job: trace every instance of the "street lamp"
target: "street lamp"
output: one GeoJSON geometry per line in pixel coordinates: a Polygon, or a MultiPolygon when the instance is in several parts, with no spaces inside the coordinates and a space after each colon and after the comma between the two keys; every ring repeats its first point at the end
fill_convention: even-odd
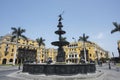
{"type": "Polygon", "coordinates": [[[19,48],[18,51],[18,55],[17,56],[19,61],[18,64],[19,64],[18,68],[20,71],[21,63],[22,65],[23,55],[23,49],[19,48]]]}
{"type": "Polygon", "coordinates": [[[115,66],[115,61],[114,54],[112,51],[113,61],[115,66]]]}
{"type": "Polygon", "coordinates": [[[95,49],[95,53],[97,57],[97,62],[99,66],[99,58],[98,53],[95,42],[94,45],[95,49]]]}

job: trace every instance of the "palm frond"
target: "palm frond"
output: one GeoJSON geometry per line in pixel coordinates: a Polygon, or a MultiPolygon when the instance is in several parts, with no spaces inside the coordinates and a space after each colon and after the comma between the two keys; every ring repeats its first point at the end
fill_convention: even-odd
{"type": "Polygon", "coordinates": [[[88,37],[90,36],[86,36],[86,39],[90,38],[88,37]]]}
{"type": "Polygon", "coordinates": [[[26,39],[27,39],[27,37],[21,34],[25,32],[25,29],[21,29],[19,26],[18,28],[12,27],[11,29],[13,30],[12,34],[13,36],[12,40],[17,37],[19,38],[22,37],[26,39]]]}
{"type": "Polygon", "coordinates": [[[90,37],[89,36],[85,36],[85,35],[84,33],[82,37],[81,35],[78,40],[79,41],[88,41],[86,40],[90,37]]]}
{"type": "Polygon", "coordinates": [[[83,37],[80,36],[78,40],[79,41],[83,41],[83,37]]]}
{"type": "Polygon", "coordinates": [[[17,28],[13,27],[11,29],[13,30],[12,35],[15,35],[17,32],[17,28]]]}
{"type": "Polygon", "coordinates": [[[10,28],[14,31],[18,30],[14,27],[12,27],[10,28]]]}
{"type": "Polygon", "coordinates": [[[118,29],[116,28],[112,30],[111,33],[111,34],[118,31],[118,29]]]}
{"type": "Polygon", "coordinates": [[[41,45],[45,45],[44,41],[46,40],[41,37],[39,38],[36,39],[36,40],[40,48],[41,45]]]}
{"type": "Polygon", "coordinates": [[[117,22],[113,22],[113,24],[115,27],[112,31],[111,29],[111,34],[115,32],[120,31],[120,24],[117,24],[117,22]]]}
{"type": "Polygon", "coordinates": [[[27,37],[23,35],[20,36],[25,39],[26,41],[27,39],[27,37]]]}
{"type": "Polygon", "coordinates": [[[113,22],[113,24],[117,29],[119,25],[118,26],[117,22],[113,22]]]}
{"type": "Polygon", "coordinates": [[[21,29],[20,32],[20,33],[24,33],[26,30],[25,29],[21,29]]]}
{"type": "Polygon", "coordinates": [[[13,42],[13,41],[16,37],[17,36],[12,36],[11,38],[11,42],[13,42]]]}

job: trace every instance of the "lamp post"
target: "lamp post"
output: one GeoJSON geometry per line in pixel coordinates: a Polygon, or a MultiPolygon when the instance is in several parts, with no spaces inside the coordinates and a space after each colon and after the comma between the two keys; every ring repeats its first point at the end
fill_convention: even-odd
{"type": "Polygon", "coordinates": [[[19,64],[18,69],[20,70],[21,69],[21,65],[23,60],[23,49],[19,48],[18,51],[18,55],[17,56],[19,61],[18,64],[19,64]]]}
{"type": "Polygon", "coordinates": [[[47,57],[45,48],[44,46],[42,53],[44,53],[44,62],[46,62],[47,61],[47,57]]]}
{"type": "Polygon", "coordinates": [[[112,51],[113,61],[115,66],[115,61],[114,54],[112,51]]]}
{"type": "Polygon", "coordinates": [[[97,44],[94,44],[95,48],[95,53],[97,57],[97,63],[99,66],[99,59],[97,50],[96,45],[97,44]]]}
{"type": "MultiPolygon", "coordinates": [[[[76,53],[76,49],[74,52],[74,57],[77,58],[77,61],[75,58],[74,62],[75,60],[75,63],[79,63],[79,60],[77,56],[78,56],[78,53],[76,57],[75,57],[76,53]]],[[[76,44],[77,44],[76,40],[73,36],[72,38],[74,41],[75,42],[74,49],[76,48],[76,44]]]]}

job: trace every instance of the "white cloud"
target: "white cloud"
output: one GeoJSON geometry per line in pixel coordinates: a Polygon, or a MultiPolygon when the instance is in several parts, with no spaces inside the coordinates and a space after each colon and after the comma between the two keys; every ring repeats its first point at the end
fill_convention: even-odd
{"type": "Polygon", "coordinates": [[[104,35],[102,34],[104,33],[99,33],[96,37],[96,39],[102,39],[104,35]]]}

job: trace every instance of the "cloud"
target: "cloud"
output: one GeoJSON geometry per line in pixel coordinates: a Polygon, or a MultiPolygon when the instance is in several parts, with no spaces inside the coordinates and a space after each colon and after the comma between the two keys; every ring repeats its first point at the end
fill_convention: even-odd
{"type": "Polygon", "coordinates": [[[104,39],[106,38],[104,38],[105,36],[102,32],[98,32],[100,33],[93,34],[91,37],[92,40],[96,42],[97,41],[104,39]]]}
{"type": "Polygon", "coordinates": [[[104,33],[99,33],[96,37],[96,39],[102,39],[104,35],[102,34],[104,33]]]}

